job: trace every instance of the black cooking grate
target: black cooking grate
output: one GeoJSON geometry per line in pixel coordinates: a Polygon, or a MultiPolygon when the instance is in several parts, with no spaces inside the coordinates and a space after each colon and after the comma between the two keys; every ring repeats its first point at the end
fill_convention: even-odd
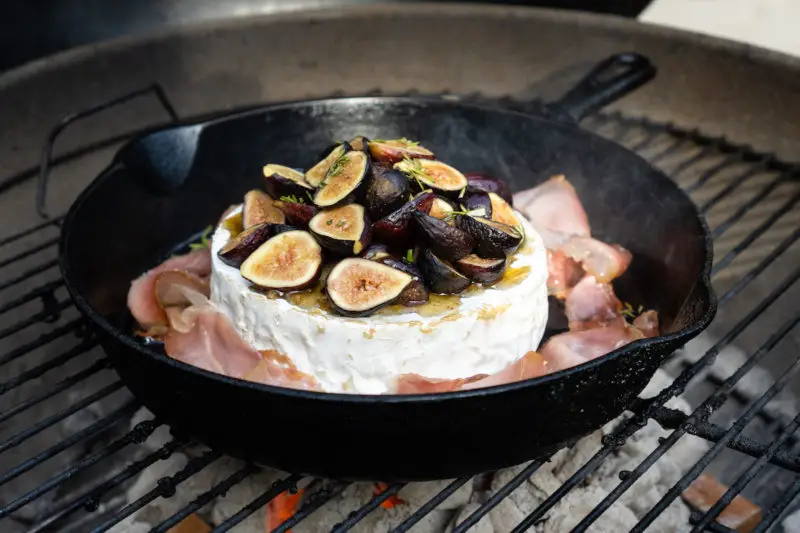
{"type": "MultiPolygon", "coordinates": [[[[514,531],[523,531],[542,521],[557,502],[594,472],[651,418],[672,431],[636,468],[619,473],[619,483],[573,530],[584,531],[686,433],[709,440],[711,448],[641,520],[634,530],[643,531],[700,474],[726,454],[735,453],[741,468],[730,477],[731,490],[710,512],[692,514],[693,530],[732,531],[713,520],[735,495],[757,485],[766,472],[779,472],[783,488],[769,501],[757,498],[764,516],[756,531],[766,531],[784,515],[800,491],[800,459],[793,434],[800,423],[800,414],[777,411],[767,404],[790,384],[800,366],[800,351],[790,349],[776,378],[756,394],[738,387],[754,368],[765,364],[775,348],[795,338],[800,313],[790,301],[800,270],[791,260],[800,232],[797,204],[800,199],[800,168],[749,148],[667,125],[615,113],[594,115],[583,125],[630,147],[667,172],[690,193],[708,219],[716,240],[714,280],[720,299],[720,317],[711,328],[718,337],[699,357],[688,361],[680,357],[670,363],[679,376],[655,397],[638,401],[629,416],[604,438],[600,450],[524,518],[514,531]],[[733,373],[723,377],[708,372],[719,353],[736,341],[751,345],[750,355],[733,373]],[[688,415],[664,406],[669,399],[685,393],[691,381],[700,406],[688,415]],[[761,424],[756,438],[743,435],[754,420],[761,424]],[[727,419],[711,420],[726,410],[734,412],[727,419]]],[[[190,489],[190,480],[222,457],[210,449],[191,459],[182,469],[160,480],[139,499],[128,503],[122,492],[139,474],[192,442],[179,434],[154,451],[141,446],[162,424],[157,420],[144,420],[128,431],[131,417],[139,406],[122,385],[66,295],[56,269],[56,246],[61,218],[55,218],[0,241],[1,340],[14,346],[0,355],[0,365],[15,369],[0,387],[0,429],[13,428],[0,439],[0,454],[17,454],[21,459],[0,475],[0,494],[8,493],[0,508],[0,521],[26,531],[105,531],[157,499],[190,489]],[[51,460],[68,455],[62,467],[42,477],[33,476],[51,460]],[[54,406],[39,417],[42,405],[54,406]],[[42,502],[40,508],[24,512],[42,502]]],[[[117,143],[122,137],[104,139],[51,160],[53,141],[71,122],[153,90],[173,120],[176,113],[158,87],[135,92],[66,119],[55,129],[44,150],[44,163],[38,169],[42,184],[51,168],[117,143]]],[[[247,464],[211,488],[191,495],[196,499],[152,529],[162,533],[257,473],[259,468],[247,464]]],[[[544,458],[530,463],[453,528],[455,533],[466,532],[547,462],[544,458]]],[[[349,484],[330,480],[313,480],[301,507],[275,531],[286,531],[340,494],[349,484]]],[[[289,474],[246,503],[213,531],[229,531],[284,490],[295,490],[305,477],[289,474]]],[[[399,532],[410,529],[471,479],[464,478],[453,481],[393,529],[399,532]]],[[[394,483],[351,513],[334,531],[347,531],[404,487],[394,483]]],[[[33,169],[0,181],[0,192],[14,186],[38,171],[33,169]]],[[[40,194],[38,208],[45,212],[45,198],[40,194]]]]}

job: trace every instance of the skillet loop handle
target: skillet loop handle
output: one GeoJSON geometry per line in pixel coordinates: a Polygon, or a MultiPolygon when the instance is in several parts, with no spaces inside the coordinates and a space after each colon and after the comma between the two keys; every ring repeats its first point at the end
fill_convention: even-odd
{"type": "Polygon", "coordinates": [[[648,58],[637,53],[629,52],[611,56],[593,68],[581,81],[553,105],[577,122],[586,116],[617,100],[648,82],[656,75],[657,69],[648,58]]]}

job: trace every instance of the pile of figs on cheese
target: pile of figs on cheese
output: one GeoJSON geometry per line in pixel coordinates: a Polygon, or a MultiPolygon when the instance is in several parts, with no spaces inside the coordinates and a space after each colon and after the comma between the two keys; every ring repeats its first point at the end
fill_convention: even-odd
{"type": "Polygon", "coordinates": [[[375,394],[443,392],[491,386],[533,378],[587,362],[633,341],[659,335],[658,313],[620,302],[610,283],[625,272],[633,257],[624,247],[592,238],[588,219],[577,193],[563,175],[512,195],[506,182],[485,173],[462,173],[419,143],[408,139],[376,140],[358,137],[330,147],[317,163],[305,170],[272,163],[263,166],[263,188],[252,190],[223,214],[210,243],[206,238],[186,254],[173,257],[133,281],[127,303],[143,337],[163,341],[166,355],[209,371],[264,384],[310,390],[375,394]],[[570,328],[540,344],[547,320],[548,298],[564,310],[570,328]],[[314,334],[325,340],[320,346],[313,343],[314,334]]]}

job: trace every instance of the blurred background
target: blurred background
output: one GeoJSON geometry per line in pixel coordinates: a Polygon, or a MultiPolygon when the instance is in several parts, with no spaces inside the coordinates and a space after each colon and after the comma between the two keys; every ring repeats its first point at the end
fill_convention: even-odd
{"type": "MultiPolygon", "coordinates": [[[[0,4],[0,71],[68,48],[126,35],[159,30],[191,23],[235,16],[245,16],[291,10],[328,7],[349,4],[370,4],[385,3],[389,0],[111,0],[3,0],[0,4]]],[[[462,0],[458,3],[488,3],[550,7],[607,13],[636,18],[652,1],[648,0],[462,0]]],[[[417,3],[425,0],[406,0],[401,3],[417,3]]]]}

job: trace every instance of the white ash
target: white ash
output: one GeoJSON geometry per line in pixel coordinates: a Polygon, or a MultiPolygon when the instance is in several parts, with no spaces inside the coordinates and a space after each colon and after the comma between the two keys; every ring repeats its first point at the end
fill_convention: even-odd
{"type": "Polygon", "coordinates": [[[800,533],[800,510],[797,510],[786,517],[781,523],[782,528],[785,533],[800,533]]]}
{"type": "MultiPolygon", "coordinates": [[[[599,469],[590,475],[552,508],[531,530],[540,533],[553,533],[571,529],[620,483],[619,471],[634,469],[658,444],[658,438],[670,434],[652,421],[603,461],[599,469]]],[[[559,451],[470,530],[480,533],[499,533],[512,529],[595,454],[601,448],[601,438],[614,427],[615,421],[578,442],[572,448],[559,451]]],[[[697,459],[707,448],[705,441],[686,435],[662,457],[593,524],[589,531],[600,533],[628,530],[643,516],[697,459]]],[[[113,531],[146,531],[242,467],[245,463],[229,458],[222,458],[178,486],[175,495],[170,498],[159,498],[117,526],[113,531]]],[[[468,517],[496,490],[517,474],[524,464],[496,472],[489,480],[489,490],[485,490],[484,477],[466,483],[413,528],[420,533],[445,533],[468,517]]],[[[407,484],[397,495],[405,502],[390,509],[379,508],[366,516],[352,531],[377,532],[392,530],[452,481],[444,481],[407,484]]],[[[287,474],[265,469],[235,486],[197,514],[214,526],[223,522],[287,474]]],[[[296,533],[329,530],[373,497],[375,485],[371,483],[355,483],[291,529],[296,533]]],[[[203,448],[190,448],[156,463],[142,473],[127,493],[131,502],[154,487],[160,478],[173,474],[186,464],[189,458],[202,452],[203,448]]],[[[689,511],[680,500],[675,500],[648,530],[655,533],[689,530],[689,511]]],[[[267,512],[262,507],[233,530],[244,533],[264,533],[267,512]]],[[[642,396],[652,396],[671,383],[671,378],[659,370],[642,396]]],[[[161,427],[145,443],[151,449],[158,449],[171,438],[166,428],[161,427]]],[[[678,397],[670,401],[668,406],[689,413],[689,405],[678,397]]],[[[143,409],[134,418],[133,424],[153,417],[143,409]]]]}

